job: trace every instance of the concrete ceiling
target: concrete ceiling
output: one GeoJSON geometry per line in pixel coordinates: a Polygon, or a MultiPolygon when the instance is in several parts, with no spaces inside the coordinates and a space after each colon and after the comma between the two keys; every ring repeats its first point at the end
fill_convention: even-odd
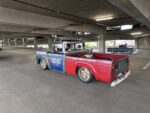
{"type": "Polygon", "coordinates": [[[107,26],[111,26],[123,24],[129,24],[133,23],[135,24],[140,22],[134,21],[136,20],[126,14],[122,11],[112,5],[106,0],[65,0],[1,0],[0,2],[0,6],[15,9],[29,12],[36,13],[48,16],[52,16],[59,17],[72,20],[79,22],[92,22],[96,24],[95,19],[101,17],[111,15],[115,17],[115,19],[108,21],[98,22],[103,25],[103,24],[107,26]]]}
{"type": "MultiPolygon", "coordinates": [[[[2,15],[0,18],[0,31],[4,33],[7,32],[11,32],[15,34],[16,32],[22,34],[28,33],[35,34],[48,34],[52,33],[61,34],[71,34],[72,31],[84,31],[96,33],[100,33],[105,30],[104,29],[105,27],[110,26],[116,26],[126,24],[139,24],[140,22],[132,17],[132,15],[129,16],[128,14],[121,10],[120,10],[115,6],[110,3],[110,0],[0,0],[0,14],[2,15]],[[114,17],[114,19],[113,20],[97,22],[96,23],[95,19],[98,18],[105,16],[109,16],[110,15],[114,17]],[[10,18],[10,20],[8,19],[5,20],[5,18],[10,18]],[[5,8],[7,9],[3,9],[3,7],[5,8]]],[[[123,32],[123,34],[127,34],[128,36],[129,32],[123,32]]]]}
{"type": "Polygon", "coordinates": [[[131,30],[117,31],[111,31],[106,34],[113,35],[117,36],[115,35],[117,35],[121,37],[133,38],[137,38],[141,37],[148,36],[150,35],[150,29],[145,26],[139,28],[135,28],[131,30]],[[137,33],[135,32],[140,32],[143,34],[132,36],[131,33],[137,33]]]}
{"type": "Polygon", "coordinates": [[[109,0],[112,4],[128,14],[129,15],[136,19],[137,20],[145,25],[150,28],[150,11],[149,13],[150,9],[150,0],[143,0],[145,1],[141,0],[109,0]]]}

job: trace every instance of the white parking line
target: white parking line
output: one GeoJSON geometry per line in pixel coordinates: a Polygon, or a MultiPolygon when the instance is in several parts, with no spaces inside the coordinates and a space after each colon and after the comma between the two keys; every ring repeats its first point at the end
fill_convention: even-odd
{"type": "Polygon", "coordinates": [[[150,62],[146,64],[142,69],[145,70],[150,66],[150,62]]]}

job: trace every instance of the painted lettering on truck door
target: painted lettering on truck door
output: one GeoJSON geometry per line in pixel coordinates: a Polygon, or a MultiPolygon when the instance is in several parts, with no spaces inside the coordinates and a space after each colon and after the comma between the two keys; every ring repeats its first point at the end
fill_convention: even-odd
{"type": "Polygon", "coordinates": [[[64,72],[65,69],[64,64],[65,55],[61,54],[50,54],[50,69],[62,72],[64,72]]]}

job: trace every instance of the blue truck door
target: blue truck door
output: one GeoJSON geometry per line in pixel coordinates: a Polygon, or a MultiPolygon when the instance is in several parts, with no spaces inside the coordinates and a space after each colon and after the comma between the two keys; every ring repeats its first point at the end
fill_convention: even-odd
{"type": "Polygon", "coordinates": [[[60,72],[64,72],[65,68],[64,64],[65,56],[66,55],[61,54],[57,54],[51,53],[53,54],[49,54],[50,58],[50,69],[55,70],[60,72]]]}

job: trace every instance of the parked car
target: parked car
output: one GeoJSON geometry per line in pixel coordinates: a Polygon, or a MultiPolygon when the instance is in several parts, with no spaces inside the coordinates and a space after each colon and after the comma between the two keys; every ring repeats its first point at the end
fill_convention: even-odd
{"type": "Polygon", "coordinates": [[[130,75],[129,66],[129,57],[126,55],[120,55],[108,54],[96,53],[88,52],[84,47],[84,43],[80,41],[69,41],[63,40],[60,42],[55,42],[54,47],[54,51],[37,51],[35,57],[36,55],[36,62],[38,65],[39,63],[42,70],[50,69],[53,70],[68,74],[73,76],[77,76],[82,82],[87,83],[92,81],[94,77],[97,81],[102,81],[107,83],[111,83],[111,85],[112,87],[118,84],[128,77],[130,75]]]}
{"type": "Polygon", "coordinates": [[[131,53],[135,52],[136,49],[134,48],[128,48],[127,45],[120,45],[119,47],[109,48],[107,48],[107,52],[116,53],[131,53]]]}

